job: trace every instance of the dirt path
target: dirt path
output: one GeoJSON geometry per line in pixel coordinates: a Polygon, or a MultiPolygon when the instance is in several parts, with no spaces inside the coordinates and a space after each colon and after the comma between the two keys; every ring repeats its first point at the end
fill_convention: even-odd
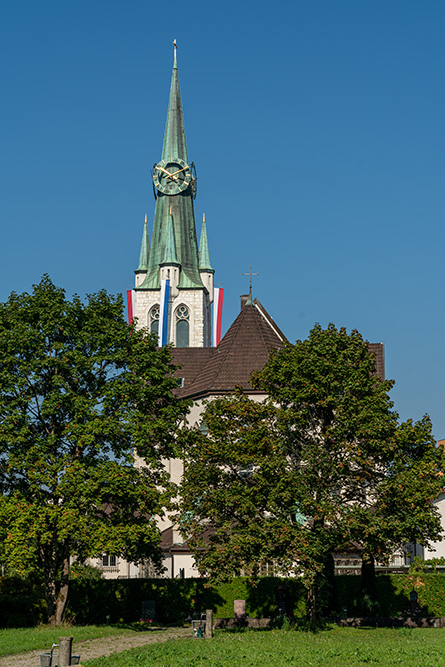
{"type": "MultiPolygon", "coordinates": [[[[121,652],[126,650],[164,641],[192,635],[191,628],[175,628],[167,630],[153,630],[132,635],[114,635],[108,637],[73,643],[73,653],[81,655],[81,664],[91,659],[121,652]]],[[[0,667],[39,667],[40,662],[39,655],[43,651],[42,649],[23,653],[0,657],[0,667]]]]}

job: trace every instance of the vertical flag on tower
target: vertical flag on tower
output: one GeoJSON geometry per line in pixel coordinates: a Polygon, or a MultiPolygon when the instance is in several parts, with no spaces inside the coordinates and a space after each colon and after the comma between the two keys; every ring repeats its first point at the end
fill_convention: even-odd
{"type": "Polygon", "coordinates": [[[224,292],[224,288],[214,288],[214,298],[213,321],[213,345],[216,346],[218,345],[221,339],[222,313],[224,292]]]}
{"type": "Polygon", "coordinates": [[[134,314],[134,301],[135,291],[133,290],[127,290],[127,301],[128,319],[128,323],[131,324],[133,320],[134,314]]]}
{"type": "Polygon", "coordinates": [[[160,308],[159,321],[158,344],[161,347],[167,345],[168,325],[168,314],[169,302],[170,280],[164,278],[161,282],[161,287],[160,308]]]}

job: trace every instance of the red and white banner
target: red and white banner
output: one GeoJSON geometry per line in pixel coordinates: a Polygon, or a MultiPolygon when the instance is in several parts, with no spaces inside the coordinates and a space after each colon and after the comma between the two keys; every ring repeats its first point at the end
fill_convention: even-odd
{"type": "Polygon", "coordinates": [[[133,290],[127,290],[127,301],[128,319],[128,323],[131,324],[133,320],[134,315],[135,297],[135,291],[133,290]]]}
{"type": "Polygon", "coordinates": [[[221,338],[222,315],[224,292],[224,288],[214,288],[213,316],[213,345],[216,347],[220,343],[221,338]]]}
{"type": "Polygon", "coordinates": [[[164,278],[161,282],[160,311],[159,320],[158,343],[159,347],[165,346],[167,344],[168,326],[169,295],[170,289],[170,280],[164,278]]]}

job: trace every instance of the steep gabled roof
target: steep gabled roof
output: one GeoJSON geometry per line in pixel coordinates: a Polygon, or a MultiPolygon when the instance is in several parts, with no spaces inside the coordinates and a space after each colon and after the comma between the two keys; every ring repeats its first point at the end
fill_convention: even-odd
{"type": "Polygon", "coordinates": [[[255,300],[254,304],[246,304],[221,341],[217,348],[178,348],[173,350],[173,362],[184,366],[176,374],[184,379],[184,386],[177,392],[181,397],[196,398],[231,392],[238,386],[244,390],[254,393],[249,381],[253,371],[261,370],[267,362],[271,348],[281,348],[286,339],[259,302],[255,300]]]}
{"type": "MultiPolygon", "coordinates": [[[[242,300],[242,307],[241,311],[219,344],[216,348],[173,348],[172,353],[173,363],[181,366],[176,373],[183,381],[177,392],[180,397],[198,399],[213,395],[225,394],[233,391],[235,387],[240,387],[245,391],[251,393],[263,393],[254,391],[249,382],[252,372],[261,370],[267,362],[272,348],[280,349],[287,340],[272,318],[256,298],[253,302],[245,296],[242,300]]],[[[385,379],[384,360],[384,343],[368,343],[369,350],[376,356],[376,374],[383,380],[385,379]]]]}

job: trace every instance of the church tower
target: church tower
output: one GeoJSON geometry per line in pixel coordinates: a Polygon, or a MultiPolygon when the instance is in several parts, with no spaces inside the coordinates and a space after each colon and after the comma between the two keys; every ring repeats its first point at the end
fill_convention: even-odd
{"type": "Polygon", "coordinates": [[[189,163],[186,142],[176,56],[176,45],[174,41],[174,58],[166,125],[161,160],[154,164],[152,176],[156,203],[152,236],[150,245],[146,219],[144,225],[139,264],[135,274],[135,289],[133,293],[133,313],[139,324],[160,335],[160,343],[171,342],[177,347],[209,347],[211,343],[211,304],[213,300],[213,269],[210,264],[205,217],[203,223],[199,251],[198,246],[194,213],[194,200],[198,189],[194,163],[189,163]]]}

